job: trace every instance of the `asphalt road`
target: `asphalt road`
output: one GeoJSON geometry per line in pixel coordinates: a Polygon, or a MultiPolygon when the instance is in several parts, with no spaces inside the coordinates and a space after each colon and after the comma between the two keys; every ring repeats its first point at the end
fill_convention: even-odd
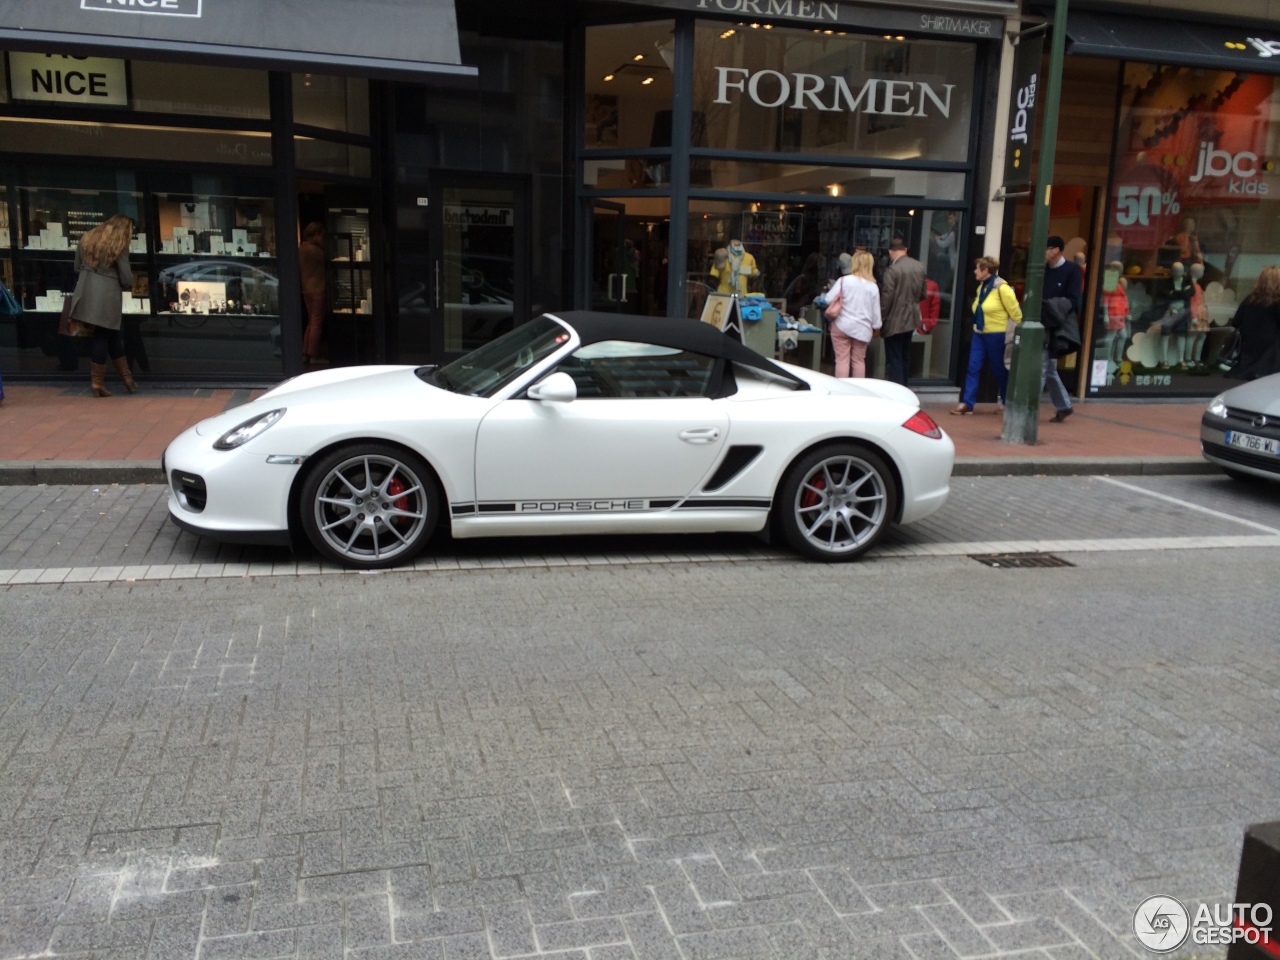
{"type": "MultiPolygon", "coordinates": [[[[0,958],[442,957],[681,958],[1103,958],[1144,956],[1130,929],[1135,906],[1155,893],[1214,903],[1231,900],[1244,826],[1280,817],[1280,666],[1275,658],[1280,502],[1274,490],[1194,478],[1011,479],[960,481],[949,509],[864,563],[831,567],[800,562],[749,539],[667,538],[604,544],[444,544],[426,568],[373,575],[308,575],[291,556],[211,558],[155,517],[154,488],[0,490],[0,567],[11,571],[140,568],[138,576],[25,584],[11,572],[0,590],[0,958]],[[999,544],[1062,544],[1070,566],[1045,569],[986,568],[960,551],[999,544]],[[176,547],[220,575],[174,579],[176,547]]],[[[1188,947],[1173,956],[1222,956],[1188,947]]]]}

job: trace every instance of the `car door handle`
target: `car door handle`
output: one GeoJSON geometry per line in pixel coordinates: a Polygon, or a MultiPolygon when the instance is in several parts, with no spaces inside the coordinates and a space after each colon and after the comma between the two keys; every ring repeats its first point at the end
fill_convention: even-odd
{"type": "Polygon", "coordinates": [[[719,428],[713,427],[705,427],[701,428],[691,428],[684,430],[679,433],[679,438],[691,444],[705,444],[713,442],[719,438],[720,432],[719,428]]]}

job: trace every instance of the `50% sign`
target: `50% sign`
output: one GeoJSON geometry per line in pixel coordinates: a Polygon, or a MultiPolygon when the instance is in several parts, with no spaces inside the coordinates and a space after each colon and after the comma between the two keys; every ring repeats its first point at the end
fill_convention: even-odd
{"type": "Polygon", "coordinates": [[[1153,216],[1174,215],[1180,213],[1181,208],[1176,192],[1164,190],[1157,186],[1138,187],[1126,186],[1118,188],[1117,199],[1116,221],[1119,225],[1126,226],[1140,225],[1147,226],[1153,216]]]}

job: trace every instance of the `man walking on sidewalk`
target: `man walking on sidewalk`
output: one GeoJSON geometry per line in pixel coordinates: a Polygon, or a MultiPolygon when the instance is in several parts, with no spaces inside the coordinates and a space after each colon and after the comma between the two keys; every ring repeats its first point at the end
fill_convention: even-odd
{"type": "MultiPolygon", "coordinates": [[[[1063,253],[1064,243],[1062,237],[1055,235],[1047,238],[1045,258],[1046,264],[1042,296],[1045,301],[1059,297],[1067,299],[1078,317],[1081,311],[1083,299],[1083,273],[1079,265],[1066,259],[1063,253]]],[[[1070,397],[1057,369],[1057,358],[1050,349],[1053,337],[1046,335],[1044,353],[1042,359],[1041,391],[1047,386],[1056,411],[1050,422],[1061,423],[1074,412],[1070,397]]]]}
{"type": "Polygon", "coordinates": [[[890,264],[883,273],[881,285],[881,312],[883,323],[882,335],[885,349],[885,375],[887,380],[907,386],[909,377],[911,339],[921,321],[920,303],[927,296],[926,271],[922,264],[907,254],[907,245],[901,237],[895,236],[889,245],[890,264]]]}

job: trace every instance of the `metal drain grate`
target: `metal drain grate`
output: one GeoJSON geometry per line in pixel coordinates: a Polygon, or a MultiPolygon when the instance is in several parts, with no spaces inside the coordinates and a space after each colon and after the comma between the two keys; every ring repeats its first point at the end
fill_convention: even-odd
{"type": "Polygon", "coordinates": [[[970,555],[970,558],[990,567],[999,568],[1040,568],[1073,567],[1073,564],[1055,555],[1047,553],[1030,552],[1029,553],[993,554],[982,554],[970,555]]]}

